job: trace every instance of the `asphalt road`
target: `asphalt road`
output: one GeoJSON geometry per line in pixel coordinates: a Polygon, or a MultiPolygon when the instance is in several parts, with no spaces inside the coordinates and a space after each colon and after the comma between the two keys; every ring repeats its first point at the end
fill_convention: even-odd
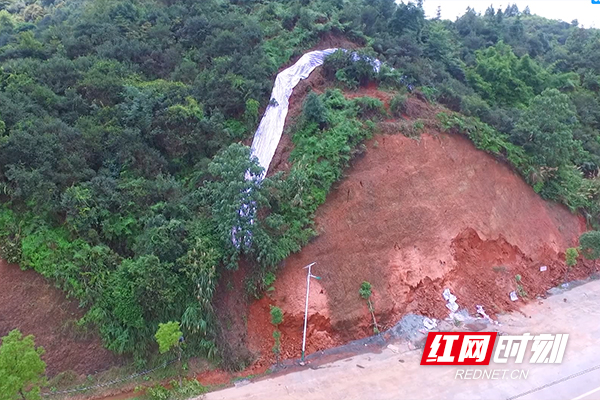
{"type": "Polygon", "coordinates": [[[306,370],[208,394],[206,400],[253,399],[351,400],[420,399],[494,399],[527,400],[542,399],[589,400],[600,399],[600,281],[593,281],[542,301],[534,301],[522,308],[522,312],[500,316],[500,331],[510,334],[570,333],[562,364],[491,364],[486,367],[471,367],[481,369],[508,369],[507,377],[515,369],[528,371],[527,379],[467,380],[456,379],[457,369],[468,367],[447,366],[419,366],[422,350],[411,350],[406,343],[397,345],[398,353],[386,348],[381,354],[365,354],[342,360],[313,369],[307,366],[306,370]]]}

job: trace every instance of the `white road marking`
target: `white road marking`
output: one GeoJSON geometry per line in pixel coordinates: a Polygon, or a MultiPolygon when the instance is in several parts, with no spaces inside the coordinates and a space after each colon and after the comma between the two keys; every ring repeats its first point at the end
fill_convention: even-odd
{"type": "Polygon", "coordinates": [[[572,399],[573,400],[579,400],[589,396],[590,395],[599,391],[600,391],[600,387],[594,389],[583,394],[577,397],[572,399]]]}

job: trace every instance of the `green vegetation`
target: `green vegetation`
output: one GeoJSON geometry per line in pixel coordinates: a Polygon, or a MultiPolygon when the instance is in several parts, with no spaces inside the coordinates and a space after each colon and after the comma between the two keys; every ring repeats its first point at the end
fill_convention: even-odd
{"type": "Polygon", "coordinates": [[[157,385],[146,389],[145,395],[141,397],[142,399],[153,400],[184,400],[207,393],[208,389],[202,385],[195,379],[188,380],[184,380],[180,382],[174,381],[174,380],[170,382],[170,390],[161,385],[157,385]]]}
{"type": "Polygon", "coordinates": [[[179,344],[180,339],[182,335],[179,322],[169,322],[167,323],[160,323],[159,328],[155,335],[156,340],[159,346],[159,352],[163,354],[171,350],[179,344]]]}
{"type": "Polygon", "coordinates": [[[279,358],[281,351],[281,333],[278,327],[283,321],[283,311],[279,307],[270,305],[270,309],[271,323],[276,327],[273,333],[274,343],[272,350],[275,355],[279,364],[279,358]]]}
{"type": "Polygon", "coordinates": [[[372,293],[372,284],[366,281],[363,281],[359,289],[359,293],[360,297],[367,301],[368,308],[373,320],[373,330],[376,335],[380,332],[378,324],[377,324],[374,312],[374,307],[371,299],[372,293]]]}
{"type": "Polygon", "coordinates": [[[565,257],[566,265],[570,268],[576,265],[577,263],[577,258],[579,257],[579,253],[577,249],[578,248],[567,248],[565,252],[565,257]]]}
{"type": "Polygon", "coordinates": [[[283,321],[283,312],[280,307],[275,306],[271,306],[270,309],[271,323],[276,326],[280,325],[283,321]]]}
{"type": "Polygon", "coordinates": [[[522,298],[526,298],[528,297],[528,293],[527,292],[524,288],[522,284],[522,276],[519,274],[515,275],[515,277],[517,284],[517,289],[518,295],[522,298]]]}
{"type": "Polygon", "coordinates": [[[580,247],[582,253],[587,259],[594,260],[600,258],[600,231],[590,231],[581,235],[579,239],[580,247]]]}
{"type": "MultiPolygon", "coordinates": [[[[154,347],[154,335],[163,321],[178,321],[186,340],[185,353],[230,361],[232,352],[215,346],[226,322],[218,319],[212,303],[217,283],[225,269],[236,269],[240,259],[248,265],[247,294],[258,296],[273,285],[278,264],[314,237],[313,216],[354,156],[365,150],[363,143],[386,113],[381,101],[366,97],[349,100],[339,89],[307,95],[300,120],[290,129],[294,146],[291,171],[258,182],[262,171],[240,142],[251,138],[263,109],[269,104],[273,77],[278,69],[325,37],[345,37],[362,47],[358,62],[352,53],[337,52],[326,60],[322,73],[339,87],[351,90],[364,85],[376,85],[392,93],[389,112],[398,118],[407,113],[409,90],[452,111],[438,115],[444,129],[470,137],[476,146],[511,164],[542,196],[582,212],[594,227],[600,214],[600,182],[596,179],[600,162],[600,31],[569,23],[545,20],[510,5],[504,10],[489,8],[483,16],[469,10],[454,22],[438,19],[426,20],[420,3],[397,4],[392,0],[247,0],[166,1],[84,0],[0,1],[0,255],[53,281],[88,311],[78,323],[97,327],[107,348],[118,353],[132,354],[142,364],[154,347]],[[256,212],[238,213],[243,204],[256,204],[256,212]],[[385,63],[376,73],[369,57],[376,57],[385,63]]],[[[584,256],[600,256],[592,234],[581,237],[584,256]]],[[[411,128],[417,132],[426,126],[415,120],[411,128]]]]}
{"type": "Polygon", "coordinates": [[[44,377],[46,365],[44,361],[39,357],[44,354],[44,349],[40,347],[35,348],[34,337],[31,335],[24,337],[19,330],[13,330],[6,336],[2,338],[2,342],[0,346],[0,400],[37,400],[41,399],[40,388],[46,382],[44,377]]]}

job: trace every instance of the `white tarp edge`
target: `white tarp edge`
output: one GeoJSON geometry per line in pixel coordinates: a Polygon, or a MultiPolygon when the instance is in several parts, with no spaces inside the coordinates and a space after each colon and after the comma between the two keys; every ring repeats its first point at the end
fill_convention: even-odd
{"type": "Polygon", "coordinates": [[[289,100],[294,88],[300,80],[308,78],[315,68],[322,65],[326,57],[336,51],[336,48],[326,50],[314,51],[304,54],[295,64],[279,73],[276,78],[273,90],[271,96],[271,100],[267,108],[256,132],[251,147],[252,155],[257,157],[259,163],[264,169],[265,176],[280,141],[288,111],[289,105],[289,100]]]}
{"type": "MultiPolygon", "coordinates": [[[[263,167],[263,175],[259,177],[259,181],[265,177],[282,135],[289,107],[289,99],[295,87],[302,79],[306,79],[315,69],[323,64],[326,57],[336,52],[337,48],[313,51],[305,54],[293,65],[284,70],[277,75],[272,92],[270,101],[262,118],[251,145],[251,155],[257,157],[259,165],[263,167]]],[[[249,244],[251,233],[246,231],[239,239],[240,227],[232,227],[232,241],[237,248],[242,240],[245,244],[249,244]]],[[[238,212],[241,218],[248,218],[253,221],[255,210],[255,204],[245,204],[238,212]]],[[[379,60],[369,58],[368,61],[372,64],[375,71],[379,72],[381,64],[379,60]]],[[[354,53],[354,62],[361,57],[354,53]]],[[[254,179],[247,172],[246,179],[254,179]]]]}

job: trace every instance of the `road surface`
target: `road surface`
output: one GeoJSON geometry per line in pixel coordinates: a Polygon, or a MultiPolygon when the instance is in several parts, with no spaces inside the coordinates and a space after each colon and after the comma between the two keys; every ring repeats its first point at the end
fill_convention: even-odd
{"type": "Polygon", "coordinates": [[[466,380],[456,379],[456,371],[468,367],[446,366],[419,366],[422,350],[411,350],[408,344],[397,344],[397,352],[385,348],[381,354],[365,354],[342,360],[313,369],[307,366],[305,370],[211,393],[206,396],[207,400],[253,399],[262,400],[275,399],[329,400],[444,399],[498,399],[523,400],[544,399],[589,400],[600,399],[600,281],[592,281],[583,285],[541,301],[534,301],[522,308],[522,312],[500,316],[500,331],[510,334],[566,333],[570,335],[562,364],[528,364],[527,360],[522,364],[495,364],[491,362],[489,367],[472,367],[480,369],[508,369],[510,374],[514,370],[524,370],[528,375],[526,379],[491,379],[466,380]]]}

